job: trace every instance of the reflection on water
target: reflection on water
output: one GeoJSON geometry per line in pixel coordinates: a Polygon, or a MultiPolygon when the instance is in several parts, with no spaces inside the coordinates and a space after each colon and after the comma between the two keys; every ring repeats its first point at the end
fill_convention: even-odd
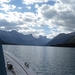
{"type": "Polygon", "coordinates": [[[7,51],[22,59],[24,62],[26,61],[30,63],[30,65],[35,72],[39,75],[75,75],[75,48],[63,48],[59,47],[61,48],[57,47],[46,47],[32,46],[24,46],[10,45],[3,45],[3,50],[6,51],[7,51]]]}

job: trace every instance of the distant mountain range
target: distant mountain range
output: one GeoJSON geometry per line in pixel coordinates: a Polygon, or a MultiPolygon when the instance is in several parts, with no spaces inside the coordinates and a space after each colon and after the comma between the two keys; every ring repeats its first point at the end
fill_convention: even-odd
{"type": "Polygon", "coordinates": [[[67,47],[75,47],[75,32],[71,33],[68,34],[62,33],[53,38],[53,39],[46,44],[46,46],[54,46],[67,47]]]}
{"type": "Polygon", "coordinates": [[[36,46],[44,45],[50,41],[50,39],[47,39],[46,36],[39,36],[39,38],[32,37],[34,36],[32,34],[26,35],[22,35],[24,34],[18,33],[18,32],[14,30],[9,32],[10,31],[4,31],[0,30],[1,35],[0,36],[3,44],[11,44],[24,45],[38,45],[36,46]]]}
{"type": "Polygon", "coordinates": [[[75,47],[75,32],[67,34],[63,33],[60,34],[54,37],[52,40],[47,38],[46,36],[39,36],[39,38],[32,37],[34,36],[32,34],[26,35],[25,35],[14,30],[12,31],[4,31],[0,30],[1,35],[0,36],[3,44],[7,44],[20,45],[29,45],[42,46],[46,46],[44,45],[49,46],[53,46],[66,47],[75,47]]]}

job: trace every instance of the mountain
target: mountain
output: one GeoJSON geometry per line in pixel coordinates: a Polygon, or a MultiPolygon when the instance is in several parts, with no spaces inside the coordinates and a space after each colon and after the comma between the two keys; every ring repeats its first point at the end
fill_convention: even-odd
{"type": "Polygon", "coordinates": [[[55,46],[62,47],[75,47],[75,35],[71,37],[66,41],[64,43],[55,45],[55,46]]]}
{"type": "MultiPolygon", "coordinates": [[[[62,33],[53,38],[53,39],[46,44],[48,46],[55,46],[65,44],[67,44],[70,40],[71,41],[72,38],[75,34],[75,32],[71,33],[68,34],[62,33]]],[[[72,42],[70,42],[70,43],[71,43],[72,42]]]]}
{"type": "Polygon", "coordinates": [[[66,41],[62,44],[59,44],[55,46],[66,47],[75,47],[75,35],[72,36],[66,41]]]}
{"type": "Polygon", "coordinates": [[[75,43],[75,35],[71,36],[65,43],[67,44],[71,43],[75,43]]]}
{"type": "Polygon", "coordinates": [[[38,45],[44,45],[50,41],[51,40],[46,37],[47,36],[42,36],[40,35],[38,39],[38,43],[39,42],[41,43],[38,45]],[[42,42],[40,42],[40,41],[41,41],[42,42]]]}
{"type": "Polygon", "coordinates": [[[32,34],[26,35],[22,35],[24,34],[19,33],[16,31],[15,30],[11,31],[4,31],[0,30],[1,34],[2,41],[13,44],[26,45],[44,45],[51,39],[47,39],[46,36],[39,36],[39,38],[32,37],[34,36],[32,34]]]}

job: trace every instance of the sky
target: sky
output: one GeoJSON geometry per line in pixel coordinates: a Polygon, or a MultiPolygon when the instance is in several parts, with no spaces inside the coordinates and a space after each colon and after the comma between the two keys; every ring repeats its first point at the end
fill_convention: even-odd
{"type": "Polygon", "coordinates": [[[3,30],[10,31],[15,30],[26,35],[29,34],[33,34],[34,37],[39,37],[40,35],[45,36],[47,36],[47,38],[52,38],[54,37],[60,33],[67,33],[74,32],[75,30],[75,0],[0,0],[0,29],[3,30]]]}

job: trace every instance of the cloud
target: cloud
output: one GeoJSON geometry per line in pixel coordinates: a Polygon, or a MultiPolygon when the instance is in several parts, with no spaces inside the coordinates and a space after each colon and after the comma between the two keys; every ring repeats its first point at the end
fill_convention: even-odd
{"type": "Polygon", "coordinates": [[[2,3],[4,4],[1,4],[1,6],[0,10],[2,10],[6,12],[12,10],[13,10],[17,7],[14,5],[6,4],[2,3]]]}
{"type": "Polygon", "coordinates": [[[4,26],[0,26],[0,29],[3,30],[6,28],[4,26]]]}
{"type": "Polygon", "coordinates": [[[26,6],[26,7],[29,11],[31,8],[31,6],[26,6]]]}
{"type": "Polygon", "coordinates": [[[54,6],[57,6],[56,10],[58,14],[55,18],[54,21],[55,19],[55,23],[54,24],[60,25],[66,27],[70,27],[68,28],[72,27],[70,28],[75,27],[74,23],[75,24],[74,18],[75,20],[75,13],[74,15],[75,10],[70,7],[72,6],[65,4],[57,4],[54,6]]]}
{"type": "Polygon", "coordinates": [[[35,8],[39,8],[39,5],[37,4],[35,4],[35,8]]]}
{"type": "Polygon", "coordinates": [[[58,0],[59,2],[67,4],[74,4],[75,2],[75,0],[58,0]]]}
{"type": "Polygon", "coordinates": [[[7,3],[8,3],[12,0],[0,0],[0,4],[7,3]]]}
{"type": "Polygon", "coordinates": [[[19,20],[21,20],[19,16],[20,16],[20,13],[16,12],[8,12],[5,14],[0,13],[0,25],[2,28],[2,25],[5,29],[6,30],[18,29],[15,27],[18,25],[24,24],[19,20]],[[15,18],[15,16],[16,16],[16,17],[15,18]]]}
{"type": "Polygon", "coordinates": [[[21,8],[23,7],[18,7],[19,10],[23,9],[21,8]]]}
{"type": "Polygon", "coordinates": [[[37,38],[38,37],[41,35],[45,36],[46,35],[43,29],[39,29],[39,30],[29,27],[24,25],[22,29],[19,30],[19,32],[25,34],[25,35],[29,34],[33,34],[33,36],[37,38]]]}
{"type": "Polygon", "coordinates": [[[38,8],[37,12],[40,13],[41,13],[41,14],[44,18],[51,19],[57,15],[57,13],[54,7],[55,6],[51,6],[47,4],[43,4],[40,8],[38,8]]]}
{"type": "Polygon", "coordinates": [[[21,3],[28,5],[34,4],[35,3],[39,3],[48,2],[48,0],[22,0],[23,2],[21,3]]]}
{"type": "Polygon", "coordinates": [[[5,14],[0,13],[0,15],[2,15],[0,19],[0,29],[4,30],[2,29],[7,30],[16,30],[24,34],[32,34],[36,37],[39,37],[39,35],[46,35],[44,31],[44,29],[39,28],[38,30],[37,27],[40,27],[38,26],[42,24],[43,26],[44,22],[43,24],[41,23],[45,20],[40,19],[38,22],[37,19],[38,18],[36,14],[29,12],[23,12],[25,13],[17,12],[8,12],[5,14]],[[36,30],[35,28],[36,26],[36,30]],[[15,16],[16,16],[16,17],[15,18],[15,16]]]}
{"type": "MultiPolygon", "coordinates": [[[[47,5],[49,4],[44,4],[40,7],[38,8],[36,12],[37,12],[40,18],[42,17],[42,19],[43,17],[47,25],[49,25],[50,29],[53,25],[53,27],[56,26],[60,28],[60,26],[64,28],[63,30],[65,30],[65,32],[67,28],[67,31],[72,31],[75,30],[74,27],[75,29],[75,20],[74,22],[75,18],[75,13],[74,15],[75,9],[73,8],[71,8],[75,6],[71,4],[67,4],[67,1],[64,5],[63,3],[65,3],[61,0],[61,3],[57,3],[53,5],[55,6],[47,5]]],[[[69,3],[70,3],[70,2],[69,1],[69,3]]],[[[71,3],[72,3],[72,2],[71,1],[71,3]]],[[[57,28],[56,29],[57,31],[57,28]]],[[[61,33],[61,30],[60,31],[61,33]]]]}
{"type": "Polygon", "coordinates": [[[0,13],[0,26],[4,26],[6,29],[8,27],[9,29],[9,26],[11,30],[11,25],[14,29],[16,26],[22,25],[26,25],[29,26],[34,27],[36,23],[35,24],[36,19],[36,15],[34,13],[28,12],[26,13],[25,11],[24,13],[18,12],[8,12],[5,14],[0,13]]]}
{"type": "Polygon", "coordinates": [[[22,12],[23,10],[23,9],[22,8],[24,7],[18,7],[20,6],[16,7],[16,5],[6,4],[10,2],[10,0],[5,0],[5,2],[4,4],[4,0],[2,0],[2,2],[0,2],[1,3],[2,3],[1,5],[0,12],[1,10],[0,14],[0,29],[9,30],[13,30],[13,29],[25,34],[25,33],[28,34],[32,33],[34,36],[45,35],[48,37],[52,37],[51,38],[58,34],[63,32],[66,33],[73,31],[75,31],[75,4],[74,6],[75,1],[73,0],[60,0],[58,1],[56,0],[56,3],[53,5],[49,5],[51,4],[47,3],[49,0],[23,0],[23,4],[26,4],[24,5],[27,9],[31,10],[29,9],[33,9],[34,10],[31,5],[34,4],[35,7],[33,8],[36,8],[34,12],[29,12],[25,10],[26,11],[22,12]],[[21,9],[22,11],[18,11],[17,12],[15,8],[21,9]],[[47,32],[47,26],[49,30],[47,32]],[[1,13],[2,12],[4,11],[6,13],[1,13]],[[40,6],[39,3],[42,3],[40,6]],[[43,3],[44,1],[44,5],[43,3]]]}

